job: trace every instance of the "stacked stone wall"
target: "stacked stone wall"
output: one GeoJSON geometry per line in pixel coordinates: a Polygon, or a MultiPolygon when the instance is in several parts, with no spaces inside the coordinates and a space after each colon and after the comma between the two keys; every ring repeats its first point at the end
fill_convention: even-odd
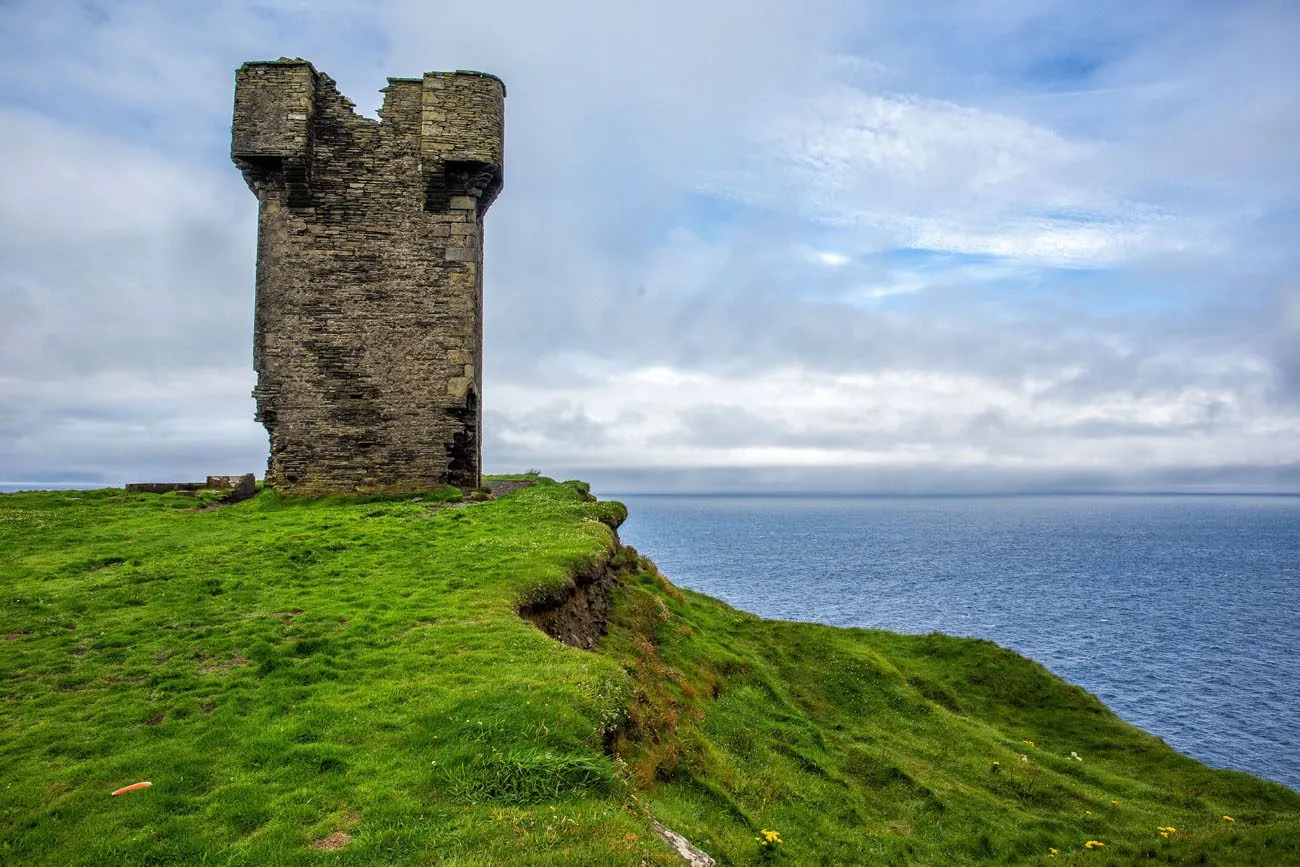
{"type": "Polygon", "coordinates": [[[475,488],[480,482],[483,217],[501,185],[504,86],[494,77],[473,73],[432,73],[421,79],[390,79],[378,121],[358,116],[331,79],[301,60],[246,64],[237,72],[232,157],[260,202],[254,348],[257,412],[271,439],[266,483],[288,492],[305,493],[426,490],[448,484],[475,488]]]}

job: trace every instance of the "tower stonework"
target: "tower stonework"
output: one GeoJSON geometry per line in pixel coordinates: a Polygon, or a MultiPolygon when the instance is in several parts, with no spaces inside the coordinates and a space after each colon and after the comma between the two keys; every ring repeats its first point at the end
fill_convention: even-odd
{"type": "Polygon", "coordinates": [[[497,77],[469,71],[428,73],[419,79],[388,78],[379,121],[359,116],[331,79],[303,60],[245,63],[236,73],[231,155],[259,202],[254,349],[256,415],[270,434],[267,484],[290,493],[414,492],[450,484],[469,489],[480,485],[483,218],[502,186],[505,87],[497,77]]]}

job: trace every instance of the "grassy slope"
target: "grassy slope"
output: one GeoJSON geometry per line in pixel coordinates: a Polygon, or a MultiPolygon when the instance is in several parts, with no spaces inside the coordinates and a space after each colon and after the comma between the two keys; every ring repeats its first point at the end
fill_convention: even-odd
{"type": "Polygon", "coordinates": [[[106,491],[0,495],[0,787],[0,863],[677,864],[647,828],[652,813],[728,864],[758,862],[757,829],[776,828],[785,839],[776,861],[827,864],[1038,860],[1127,863],[1140,856],[1214,863],[1300,863],[1300,795],[1242,774],[1209,771],[1114,718],[1090,696],[987,642],[766,622],[670,586],[642,561],[617,598],[611,632],[600,654],[562,647],[514,614],[520,601],[555,592],[581,563],[610,554],[612,504],[583,502],[576,487],[546,484],[488,503],[438,511],[429,501],[283,501],[270,493],[234,507],[195,512],[193,499],[106,491]],[[145,778],[154,788],[111,799],[107,792],[145,778]],[[342,830],[352,839],[336,851],[310,845],[342,830]],[[1088,838],[1107,842],[1104,850],[1084,851],[1088,838]],[[1161,840],[1156,825],[1180,829],[1161,840]]]}

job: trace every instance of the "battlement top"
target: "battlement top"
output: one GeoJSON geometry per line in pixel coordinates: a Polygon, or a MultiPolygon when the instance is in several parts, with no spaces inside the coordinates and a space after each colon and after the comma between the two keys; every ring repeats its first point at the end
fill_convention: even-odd
{"type": "Polygon", "coordinates": [[[314,73],[319,74],[311,62],[301,58],[291,58],[283,57],[276,60],[247,61],[241,64],[241,69],[252,67],[266,66],[275,67],[304,66],[309,68],[314,73]]]}
{"type": "Polygon", "coordinates": [[[485,78],[492,79],[498,82],[502,88],[503,96],[506,95],[506,84],[499,76],[486,72],[471,70],[458,69],[451,74],[485,78]]]}

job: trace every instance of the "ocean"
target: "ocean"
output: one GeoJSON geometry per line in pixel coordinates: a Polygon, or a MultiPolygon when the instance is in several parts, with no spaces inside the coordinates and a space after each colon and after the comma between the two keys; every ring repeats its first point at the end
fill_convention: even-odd
{"type": "Polygon", "coordinates": [[[990,639],[1042,663],[1060,677],[1089,689],[1120,716],[1210,766],[1248,771],[1300,790],[1300,497],[1208,496],[807,497],[612,495],[631,509],[620,537],[653,560],[672,581],[764,617],[917,633],[939,632],[990,639]]]}

